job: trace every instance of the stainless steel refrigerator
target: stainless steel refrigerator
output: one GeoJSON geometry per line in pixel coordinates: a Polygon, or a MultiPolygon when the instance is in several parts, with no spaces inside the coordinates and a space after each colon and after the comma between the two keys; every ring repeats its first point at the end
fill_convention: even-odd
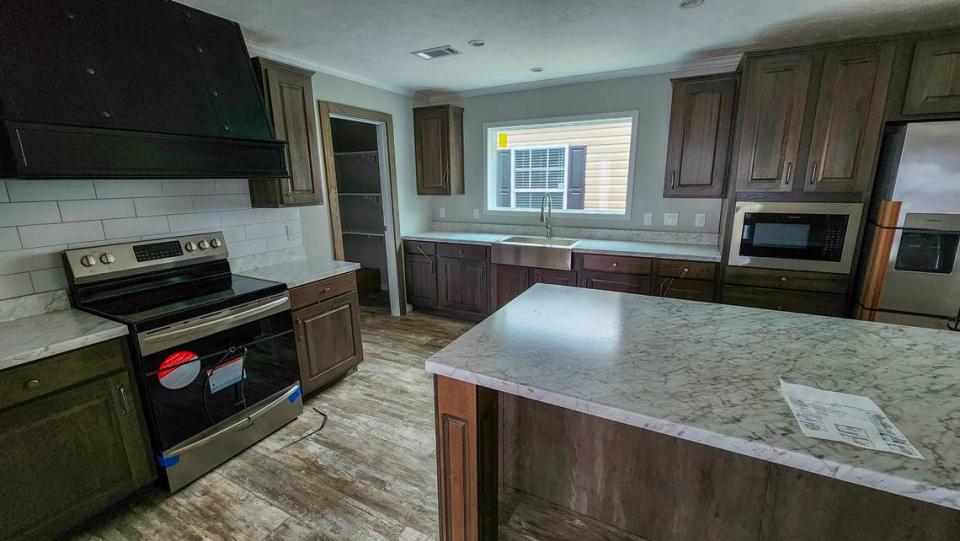
{"type": "Polygon", "coordinates": [[[950,330],[960,330],[960,263],[957,258],[960,239],[960,121],[913,123],[895,128],[886,137],[869,221],[864,263],[861,268],[858,318],[862,319],[950,330]]]}

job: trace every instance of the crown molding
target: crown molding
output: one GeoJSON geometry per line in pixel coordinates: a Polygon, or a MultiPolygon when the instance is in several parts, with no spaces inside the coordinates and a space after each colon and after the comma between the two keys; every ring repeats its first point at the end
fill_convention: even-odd
{"type": "Polygon", "coordinates": [[[430,103],[441,103],[471,97],[561,86],[583,83],[628,78],[649,75],[676,74],[682,76],[695,76],[731,72],[736,70],[743,56],[742,53],[688,62],[671,63],[564,77],[512,84],[448,93],[435,93],[421,91],[414,94],[414,98],[430,103]]]}
{"type": "Polygon", "coordinates": [[[245,39],[246,45],[251,56],[263,56],[267,58],[295,66],[322,73],[394,93],[410,97],[414,97],[414,92],[408,89],[359,76],[291,54],[282,49],[265,45],[251,40],[245,39]]]}

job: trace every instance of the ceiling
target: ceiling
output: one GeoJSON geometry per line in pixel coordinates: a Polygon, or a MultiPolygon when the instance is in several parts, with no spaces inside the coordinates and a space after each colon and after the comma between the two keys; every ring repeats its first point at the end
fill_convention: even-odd
{"type": "Polygon", "coordinates": [[[669,71],[681,64],[738,53],[747,50],[941,28],[960,23],[960,0],[706,0],[695,9],[680,9],[676,0],[177,0],[240,23],[252,49],[269,52],[316,67],[324,71],[399,92],[428,96],[455,93],[472,93],[506,85],[541,85],[591,74],[637,70],[669,71]],[[427,61],[411,56],[410,51],[449,44],[463,54],[427,61]],[[466,43],[473,38],[487,41],[483,48],[473,48],[466,43]],[[538,74],[528,70],[536,65],[544,69],[538,74]]]}

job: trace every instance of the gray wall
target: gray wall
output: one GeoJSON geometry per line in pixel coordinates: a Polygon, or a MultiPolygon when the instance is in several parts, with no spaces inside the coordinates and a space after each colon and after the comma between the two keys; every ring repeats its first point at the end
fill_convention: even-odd
{"type": "Polygon", "coordinates": [[[492,122],[639,110],[639,133],[636,148],[635,183],[630,206],[631,220],[599,220],[573,216],[554,215],[554,222],[558,225],[623,229],[640,229],[708,233],[718,233],[721,204],[719,199],[666,199],[662,198],[671,96],[671,74],[651,75],[465,98],[455,103],[465,108],[464,127],[466,194],[462,196],[438,197],[423,197],[430,200],[434,221],[528,224],[537,224],[537,216],[521,216],[484,215],[483,140],[483,123],[492,122]],[[679,226],[663,226],[663,213],[679,212],[679,226]],[[695,213],[706,213],[706,227],[694,227],[695,213]],[[653,213],[653,225],[643,226],[643,213],[653,213]],[[480,219],[473,219],[473,209],[480,209],[480,219]],[[445,218],[438,217],[440,208],[445,209],[445,218]]]}

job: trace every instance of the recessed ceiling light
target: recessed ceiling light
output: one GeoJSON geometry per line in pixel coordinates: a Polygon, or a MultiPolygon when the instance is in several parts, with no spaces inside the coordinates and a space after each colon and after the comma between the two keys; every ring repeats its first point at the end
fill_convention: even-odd
{"type": "Polygon", "coordinates": [[[530,68],[529,68],[531,72],[538,73],[543,71],[545,69],[541,67],[532,67],[530,68]]]}
{"type": "Polygon", "coordinates": [[[482,47],[485,45],[485,41],[483,40],[478,39],[474,39],[469,41],[468,40],[468,44],[474,47],[482,47]]]}
{"type": "Polygon", "coordinates": [[[442,57],[460,54],[460,52],[448,45],[437,47],[415,51],[410,53],[425,60],[429,60],[442,57]]]}
{"type": "Polygon", "coordinates": [[[685,9],[689,9],[697,7],[703,4],[704,0],[681,0],[678,7],[685,9]]]}

